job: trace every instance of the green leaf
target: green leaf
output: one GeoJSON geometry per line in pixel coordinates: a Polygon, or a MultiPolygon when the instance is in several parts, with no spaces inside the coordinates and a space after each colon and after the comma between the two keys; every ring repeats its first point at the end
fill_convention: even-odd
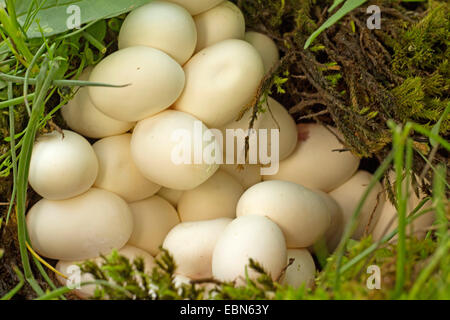
{"type": "MultiPolygon", "coordinates": [[[[136,0],[132,1],[128,0],[17,0],[15,4],[16,8],[16,12],[19,22],[23,25],[27,17],[28,9],[31,3],[35,2],[43,6],[36,15],[33,22],[27,32],[28,38],[38,38],[42,36],[39,27],[41,27],[46,37],[64,32],[70,30],[68,22],[72,21],[78,10],[68,10],[72,6],[77,6],[79,9],[81,25],[98,20],[114,17],[132,10],[147,3],[151,2],[151,0],[136,0]]],[[[33,9],[37,8],[34,4],[33,9]]]]}
{"type": "MultiPolygon", "coordinates": [[[[435,124],[431,130],[432,133],[439,136],[441,125],[444,120],[448,120],[450,111],[450,103],[448,103],[446,108],[440,118],[438,122],[435,124]]],[[[435,140],[431,138],[430,139],[430,144],[434,147],[439,143],[435,140]]]]}
{"type": "MultiPolygon", "coordinates": [[[[368,0],[347,0],[341,8],[322,24],[307,40],[304,46],[304,49],[307,49],[314,40],[326,29],[330,27],[336,23],[347,14],[353,10],[359,7],[368,0]]],[[[343,1],[336,1],[337,5],[343,1]]]]}

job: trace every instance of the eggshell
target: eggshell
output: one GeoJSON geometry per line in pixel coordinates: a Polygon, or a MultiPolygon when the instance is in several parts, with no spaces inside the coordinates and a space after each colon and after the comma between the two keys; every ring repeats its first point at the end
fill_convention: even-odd
{"type": "Polygon", "coordinates": [[[236,5],[228,1],[222,3],[219,5],[194,17],[195,23],[197,30],[198,37],[196,49],[195,51],[197,52],[205,48],[224,40],[231,39],[244,39],[245,31],[245,19],[240,9],[236,5]]]}
{"type": "Polygon", "coordinates": [[[278,49],[275,43],[271,38],[264,34],[256,32],[250,31],[245,33],[245,40],[254,46],[261,56],[264,64],[264,68],[266,73],[270,71],[278,62],[280,58],[278,49]]]}
{"type": "Polygon", "coordinates": [[[26,218],[28,230],[32,246],[40,255],[53,259],[71,261],[90,259],[123,247],[130,237],[133,227],[132,215],[129,207],[125,201],[113,193],[92,187],[90,190],[77,197],[65,200],[55,201],[43,199],[36,203],[29,211],[26,218]]]}
{"type": "Polygon", "coordinates": [[[303,285],[310,288],[314,285],[315,274],[316,270],[314,261],[311,255],[307,249],[288,249],[287,252],[288,261],[291,259],[295,259],[292,265],[287,268],[281,282],[284,284],[297,288],[303,285]]]}
{"type": "MultiPolygon", "coordinates": [[[[86,261],[64,261],[60,260],[56,265],[56,269],[70,279],[66,279],[59,275],[57,275],[58,281],[63,285],[71,285],[75,287],[79,284],[96,280],[93,275],[89,273],[81,273],[80,266],[78,265],[86,261]]],[[[147,274],[151,274],[152,270],[156,265],[152,256],[146,252],[140,249],[127,245],[117,251],[119,254],[129,259],[132,264],[134,260],[141,257],[144,261],[145,270],[144,270],[147,274]]],[[[93,296],[95,292],[96,286],[95,284],[90,284],[82,286],[78,288],[74,288],[73,293],[82,299],[87,299],[93,296]]],[[[104,259],[100,257],[92,260],[99,266],[104,265],[104,259]]]]}
{"type": "Polygon", "coordinates": [[[261,168],[257,165],[253,165],[245,164],[241,165],[233,164],[223,164],[220,169],[226,172],[232,176],[246,189],[262,181],[261,168]]]}
{"type": "Polygon", "coordinates": [[[185,63],[193,54],[197,41],[197,33],[195,24],[193,19],[187,10],[180,6],[169,2],[159,1],[152,1],[152,2],[133,10],[125,19],[121,28],[118,39],[119,49],[135,46],[146,46],[161,50],[169,55],[181,65],[185,63]]]}
{"type": "Polygon", "coordinates": [[[241,184],[229,174],[223,171],[219,170],[212,177],[202,184],[194,189],[185,191],[180,198],[178,205],[178,211],[182,222],[191,221],[207,220],[227,217],[232,218],[236,218],[236,206],[244,190],[241,184]]]}
{"type": "Polygon", "coordinates": [[[144,46],[135,46],[126,48],[115,52],[103,59],[92,71],[89,80],[93,82],[98,82],[116,85],[129,85],[125,87],[114,88],[89,86],[89,95],[93,103],[100,111],[113,118],[124,121],[137,121],[155,114],[171,106],[181,94],[185,83],[185,75],[180,65],[167,54],[159,50],[144,46]]]}
{"type": "MultiPolygon", "coordinates": [[[[279,139],[274,146],[277,146],[278,158],[280,160],[286,159],[294,150],[297,144],[297,128],[294,119],[282,105],[272,98],[268,96],[267,103],[263,105],[265,109],[264,113],[260,113],[253,126],[253,129],[257,130],[256,134],[261,134],[259,130],[267,130],[267,140],[266,149],[263,154],[271,156],[272,154],[272,147],[271,130],[279,130],[279,139]]],[[[224,126],[222,130],[225,140],[228,144],[227,134],[227,130],[233,129],[234,130],[243,129],[247,134],[253,110],[248,110],[239,121],[233,121],[224,126]]],[[[245,144],[242,144],[242,148],[238,143],[237,138],[234,138],[235,154],[236,160],[240,157],[245,158],[245,144]]],[[[258,138],[258,156],[261,152],[259,146],[260,142],[258,138]]],[[[225,149],[227,155],[229,150],[225,149]]],[[[261,162],[259,156],[259,164],[261,162]]]]}
{"type": "Polygon", "coordinates": [[[123,135],[115,136],[102,139],[96,142],[93,147],[99,161],[99,172],[96,180],[94,186],[103,189],[116,193],[128,202],[142,200],[155,194],[161,187],[145,178],[139,171],[132,160],[130,148],[131,134],[125,134],[123,135]]]}
{"type": "Polygon", "coordinates": [[[212,265],[212,272],[214,277],[220,281],[226,281],[245,280],[245,272],[247,268],[249,277],[254,279],[258,274],[252,269],[248,267],[250,257],[256,261],[275,279],[279,276],[286,264],[287,258],[285,240],[283,234],[277,225],[269,219],[261,216],[252,215],[248,216],[239,217],[231,222],[225,229],[219,237],[213,252],[212,265]]]}
{"type": "Polygon", "coordinates": [[[184,66],[186,77],[186,87],[179,99],[175,102],[174,109],[189,113],[201,120],[208,126],[214,128],[219,128],[237,117],[241,109],[251,102],[264,75],[264,67],[261,58],[256,50],[248,43],[242,40],[231,39],[222,41],[202,50],[193,56],[184,66]]]}
{"type": "Polygon", "coordinates": [[[298,126],[300,139],[293,153],[286,159],[280,162],[279,166],[279,170],[277,174],[263,177],[264,180],[283,180],[297,183],[312,189],[316,189],[328,192],[336,188],[351,178],[356,171],[359,165],[359,159],[348,151],[342,152],[336,151],[345,148],[334,135],[321,125],[315,124],[302,124],[298,126]]]}
{"type": "Polygon", "coordinates": [[[132,245],[147,251],[153,255],[159,254],[159,248],[163,243],[164,239],[169,231],[180,222],[177,212],[173,206],[169,202],[158,196],[154,196],[145,200],[134,202],[130,204],[131,211],[133,216],[134,224],[134,228],[128,243],[132,245]]]}
{"type": "Polygon", "coordinates": [[[191,15],[196,15],[207,10],[208,10],[224,1],[222,0],[166,0],[169,2],[175,3],[187,9],[191,15]]]}
{"type": "MultiPolygon", "coordinates": [[[[384,204],[379,218],[373,230],[372,235],[374,241],[379,241],[386,235],[395,230],[398,226],[398,212],[394,205],[389,201],[387,191],[385,196],[386,200],[384,204]]],[[[435,211],[430,211],[413,220],[413,222],[406,227],[407,235],[413,235],[419,239],[424,239],[428,230],[434,222],[435,218],[435,211]]],[[[421,201],[425,196],[425,194],[421,193],[417,196],[411,184],[409,187],[409,198],[407,204],[407,215],[418,206],[421,201]]],[[[389,182],[395,184],[395,174],[392,170],[389,175],[390,177],[389,182]]],[[[429,200],[420,210],[425,210],[431,208],[431,203],[429,200]]],[[[395,242],[398,237],[397,235],[391,239],[391,242],[395,242]]]]}
{"type": "Polygon", "coordinates": [[[146,178],[164,187],[179,190],[187,190],[195,188],[204,182],[214,174],[218,169],[219,165],[215,163],[210,163],[201,159],[196,165],[195,153],[195,145],[200,146],[200,151],[205,154],[208,143],[202,143],[203,139],[202,136],[209,130],[196,119],[190,115],[182,112],[171,110],[167,110],[154,116],[139,122],[135,128],[132,136],[131,145],[131,151],[132,157],[137,167],[146,178]],[[179,149],[184,150],[190,163],[186,163],[183,158],[179,159],[174,159],[178,154],[179,149]],[[200,137],[197,137],[196,130],[196,125],[200,131],[200,137]]]}
{"type": "Polygon", "coordinates": [[[225,228],[232,220],[228,218],[221,218],[213,220],[190,222],[184,222],[174,227],[167,235],[164,241],[163,247],[171,253],[177,266],[177,273],[188,277],[192,279],[204,279],[213,277],[211,267],[213,251],[217,240],[225,228]]]}
{"type": "MultiPolygon", "coordinates": [[[[343,212],[344,226],[348,224],[372,178],[371,174],[365,171],[359,170],[352,178],[329,194],[340,206],[343,212]]],[[[382,186],[378,181],[377,183],[370,193],[362,208],[358,221],[358,225],[353,235],[353,239],[359,239],[364,236],[366,229],[370,234],[375,226],[380,216],[385,201],[385,197],[382,186]]]]}
{"type": "Polygon", "coordinates": [[[238,203],[236,212],[238,217],[250,215],[258,215],[268,217],[280,227],[285,237],[288,248],[304,248],[311,245],[324,235],[330,224],[330,215],[322,197],[314,192],[300,185],[290,182],[273,180],[260,183],[255,185],[250,188],[243,194],[238,203]]]}
{"type": "Polygon", "coordinates": [[[59,200],[71,198],[86,192],[93,184],[97,176],[98,170],[98,160],[92,147],[87,140],[75,132],[63,130],[63,133],[56,131],[39,136],[34,144],[31,158],[29,174],[29,182],[31,186],[38,194],[47,199],[52,200],[59,200]]]}
{"type": "MultiPolygon", "coordinates": [[[[99,111],[93,104],[89,96],[88,89],[84,87],[79,88],[75,87],[76,92],[74,96],[66,105],[61,108],[61,113],[68,126],[75,131],[86,137],[93,138],[101,138],[124,133],[131,129],[136,124],[133,122],[120,121],[112,118],[99,111]]],[[[92,67],[87,67],[81,74],[78,79],[85,81],[89,79],[89,76],[92,70],[92,67]]]]}
{"type": "Polygon", "coordinates": [[[327,244],[328,249],[331,253],[336,249],[342,237],[344,229],[344,219],[341,207],[331,196],[321,191],[315,190],[315,192],[322,196],[330,214],[330,226],[326,232],[325,237],[327,244]]]}
{"type": "Polygon", "coordinates": [[[183,192],[182,190],[178,190],[166,188],[162,187],[157,193],[157,195],[158,195],[166,200],[176,208],[178,205],[179,200],[183,192]]]}

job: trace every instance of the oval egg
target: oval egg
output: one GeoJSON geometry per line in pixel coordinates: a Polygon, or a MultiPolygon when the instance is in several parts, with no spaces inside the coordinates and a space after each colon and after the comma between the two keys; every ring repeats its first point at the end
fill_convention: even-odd
{"type": "Polygon", "coordinates": [[[54,131],[37,137],[32,153],[28,179],[31,186],[38,194],[47,199],[52,200],[61,200],[71,198],[79,195],[85,192],[93,185],[98,173],[98,160],[92,147],[87,140],[80,135],[72,131],[64,130],[62,132],[54,131]]]}
{"type": "Polygon", "coordinates": [[[266,73],[268,72],[279,62],[280,58],[278,49],[274,41],[270,38],[264,34],[256,32],[251,31],[245,33],[245,40],[254,46],[261,56],[264,64],[264,68],[266,73]]]}
{"type": "MultiPolygon", "coordinates": [[[[83,87],[73,89],[78,91],[74,96],[66,105],[61,108],[61,113],[68,126],[73,130],[86,137],[93,138],[101,138],[124,133],[131,129],[136,124],[133,122],[119,121],[108,116],[98,110],[93,104],[89,96],[88,89],[83,87]]],[[[93,67],[87,67],[81,74],[78,79],[84,81],[88,80],[93,67]]]]}
{"type": "Polygon", "coordinates": [[[248,43],[242,40],[231,39],[222,41],[202,50],[193,56],[184,66],[186,77],[186,87],[179,99],[173,104],[176,110],[189,113],[201,120],[208,126],[214,128],[219,128],[237,117],[241,109],[251,102],[264,75],[264,67],[261,58],[256,50],[248,43]]]}
{"type": "Polygon", "coordinates": [[[129,205],[132,213],[134,224],[134,228],[128,243],[141,249],[148,251],[150,254],[155,255],[159,253],[159,248],[163,243],[164,239],[169,231],[180,222],[177,212],[173,206],[169,202],[158,196],[153,196],[147,199],[131,203],[129,205]]]}
{"type": "MultiPolygon", "coordinates": [[[[137,123],[133,133],[131,143],[131,152],[133,160],[140,171],[147,179],[167,188],[179,190],[188,190],[197,187],[213,175],[220,166],[213,161],[209,162],[201,158],[199,163],[195,163],[196,146],[200,146],[200,158],[206,153],[208,144],[203,142],[203,135],[210,131],[199,121],[191,115],[182,112],[171,110],[167,110],[137,123]]],[[[213,140],[209,145],[214,145],[213,140]]]]}
{"type": "Polygon", "coordinates": [[[134,10],[125,18],[119,34],[118,41],[119,49],[135,46],[146,46],[158,49],[168,54],[182,66],[192,55],[196,46],[197,38],[196,26],[192,17],[187,10],[180,6],[169,2],[159,1],[153,1],[134,10]]]}
{"type": "Polygon", "coordinates": [[[316,124],[299,124],[299,142],[291,155],[286,159],[280,162],[278,173],[272,175],[264,176],[263,180],[282,180],[294,182],[302,185],[308,188],[322,190],[320,191],[328,192],[336,188],[351,178],[356,171],[359,165],[359,159],[348,151],[343,152],[337,151],[344,148],[337,138],[323,126],[316,124]]]}
{"type": "Polygon", "coordinates": [[[315,274],[316,270],[314,261],[311,255],[307,249],[288,249],[287,252],[288,262],[290,259],[294,259],[294,262],[286,270],[285,274],[283,275],[281,283],[287,285],[297,288],[301,287],[303,285],[308,288],[312,288],[314,285],[315,274]]]}
{"type": "Polygon", "coordinates": [[[245,31],[245,22],[243,14],[237,6],[231,2],[227,1],[217,6],[194,17],[195,23],[197,29],[198,37],[196,49],[195,51],[197,52],[205,48],[224,40],[231,39],[244,39],[245,31]]]}
{"type": "Polygon", "coordinates": [[[79,196],[70,199],[55,201],[44,199],[37,202],[29,211],[26,217],[28,231],[32,246],[40,255],[52,259],[72,261],[89,259],[97,257],[101,254],[107,254],[113,250],[122,248],[130,237],[133,227],[133,218],[129,207],[125,201],[113,193],[96,188],[93,188],[79,196]]]}
{"type": "Polygon", "coordinates": [[[219,170],[210,178],[202,184],[194,189],[185,191],[180,198],[177,208],[182,222],[191,221],[207,220],[221,218],[235,218],[236,214],[236,206],[244,190],[241,184],[229,174],[223,171],[219,170]]]}
{"type": "Polygon", "coordinates": [[[233,281],[237,280],[241,283],[246,279],[246,268],[250,278],[255,279],[258,275],[254,270],[248,267],[250,258],[258,262],[273,279],[277,279],[286,265],[287,257],[285,240],[283,234],[278,226],[268,218],[254,215],[248,216],[238,217],[229,224],[218,238],[213,252],[212,263],[212,273],[215,279],[222,281],[233,281]]]}
{"type": "Polygon", "coordinates": [[[123,121],[138,121],[155,114],[171,106],[177,99],[183,90],[185,82],[185,76],[183,70],[179,64],[164,52],[156,49],[144,46],[135,46],[126,48],[115,52],[105,58],[92,70],[89,80],[93,82],[107,83],[113,85],[126,85],[122,87],[89,87],[89,95],[93,103],[100,111],[113,118],[123,121]]]}
{"type": "Polygon", "coordinates": [[[192,279],[206,279],[212,277],[212,271],[211,267],[213,251],[217,240],[225,228],[232,220],[228,218],[213,219],[215,220],[188,222],[183,222],[174,227],[167,235],[164,241],[163,247],[171,253],[178,267],[176,272],[192,279]]]}
{"type": "Polygon", "coordinates": [[[125,134],[102,139],[93,144],[93,148],[99,161],[99,172],[96,180],[94,186],[103,189],[116,193],[128,202],[138,201],[149,197],[155,194],[160,188],[160,186],[148,180],[142,175],[134,164],[131,155],[130,145],[131,139],[131,134],[125,134]]]}
{"type": "Polygon", "coordinates": [[[250,188],[243,194],[238,203],[236,212],[238,217],[250,215],[258,215],[268,217],[280,227],[286,239],[287,248],[304,248],[313,244],[324,235],[330,224],[330,214],[321,196],[312,191],[297,184],[290,182],[273,180],[260,183],[255,185],[250,188]]]}
{"type": "MultiPolygon", "coordinates": [[[[328,194],[338,203],[342,210],[344,223],[344,226],[349,223],[353,214],[357,207],[373,176],[368,172],[360,170],[350,179],[342,185],[328,194]]],[[[353,235],[353,239],[360,239],[365,234],[371,233],[380,216],[383,206],[385,202],[385,198],[382,185],[378,182],[369,194],[361,210],[358,221],[358,225],[353,235]]]]}

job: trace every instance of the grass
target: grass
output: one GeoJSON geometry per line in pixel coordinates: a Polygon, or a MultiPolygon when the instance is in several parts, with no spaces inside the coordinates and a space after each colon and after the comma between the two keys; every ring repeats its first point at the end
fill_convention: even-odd
{"type": "MultiPolygon", "coordinates": [[[[218,297],[227,299],[244,298],[268,298],[271,291],[277,299],[318,299],[367,298],[371,295],[366,292],[362,294],[355,288],[363,286],[364,277],[359,273],[362,267],[375,260],[381,263],[394,262],[395,283],[392,288],[388,288],[378,297],[386,299],[411,299],[424,298],[424,292],[431,292],[427,298],[450,298],[448,278],[450,272],[447,203],[448,183],[446,179],[446,167],[429,165],[434,173],[432,207],[437,216],[436,231],[421,244],[407,236],[407,227],[414,219],[432,209],[422,209],[429,198],[425,199],[409,213],[407,209],[408,190],[403,187],[411,180],[414,154],[423,155],[414,149],[412,134],[425,136],[434,148],[450,153],[450,143],[438,134],[440,121],[431,129],[410,121],[403,124],[388,121],[392,136],[392,149],[375,173],[366,191],[358,205],[335,253],[329,257],[320,257],[324,268],[318,275],[316,289],[292,288],[273,283],[255,261],[252,266],[262,274],[258,282],[248,280],[246,287],[236,288],[231,284],[221,284],[218,290],[218,297]],[[394,190],[399,222],[397,228],[375,243],[368,238],[355,243],[351,238],[364,203],[372,188],[380,181],[391,166],[395,169],[396,181],[394,190]],[[418,258],[427,262],[416,277],[411,276],[412,263],[418,258]],[[386,257],[377,257],[385,252],[390,240],[397,235],[397,243],[389,249],[386,257]],[[415,254],[408,252],[411,247],[415,254]]],[[[71,290],[66,287],[57,287],[51,280],[40,260],[35,254],[29,255],[29,239],[26,228],[25,216],[28,198],[28,174],[31,154],[35,138],[56,112],[70,97],[66,95],[67,88],[78,86],[110,86],[106,84],[67,80],[86,65],[92,64],[106,53],[105,38],[98,39],[86,31],[96,23],[94,21],[79,31],[65,33],[49,39],[30,40],[15,18],[14,1],[6,1],[7,11],[0,9],[1,37],[0,48],[9,48],[0,54],[0,81],[6,85],[0,92],[6,91],[5,101],[0,102],[0,109],[8,109],[9,132],[8,137],[9,151],[0,156],[0,170],[5,176],[12,175],[11,201],[4,221],[0,225],[4,227],[11,222],[10,215],[15,214],[22,269],[14,268],[18,281],[17,285],[1,299],[10,300],[28,283],[39,300],[62,299],[71,290]],[[36,278],[35,270],[46,283],[45,288],[36,278]],[[18,125],[26,128],[18,133],[14,130],[18,125]],[[61,99],[60,104],[54,103],[55,97],[61,99]],[[28,92],[30,85],[34,86],[34,92],[28,92]],[[93,48],[97,52],[92,56],[93,48]]],[[[99,296],[129,298],[136,292],[140,298],[154,298],[135,287],[129,288],[125,286],[126,281],[113,271],[135,263],[122,260],[113,254],[107,261],[105,268],[100,269],[90,266],[101,278],[93,282],[99,286],[99,296]],[[116,277],[118,285],[111,285],[105,278],[116,277]]],[[[168,255],[152,275],[139,274],[142,278],[157,283],[162,289],[157,293],[164,298],[200,298],[204,293],[195,285],[185,287],[181,294],[176,293],[173,284],[174,266],[168,255]]],[[[27,20],[31,26],[35,10],[29,10],[27,20]]],[[[449,115],[450,103],[440,119],[449,115]]],[[[131,270],[129,276],[136,276],[131,270]]]]}

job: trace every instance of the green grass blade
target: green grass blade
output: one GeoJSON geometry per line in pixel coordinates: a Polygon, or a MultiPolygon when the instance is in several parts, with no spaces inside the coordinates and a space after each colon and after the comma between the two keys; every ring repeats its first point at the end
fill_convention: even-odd
{"type": "Polygon", "coordinates": [[[359,7],[368,0],[347,0],[341,8],[322,24],[317,30],[312,33],[305,43],[304,49],[307,49],[310,45],[322,32],[336,23],[342,18],[350,12],[355,9],[359,7]]]}

